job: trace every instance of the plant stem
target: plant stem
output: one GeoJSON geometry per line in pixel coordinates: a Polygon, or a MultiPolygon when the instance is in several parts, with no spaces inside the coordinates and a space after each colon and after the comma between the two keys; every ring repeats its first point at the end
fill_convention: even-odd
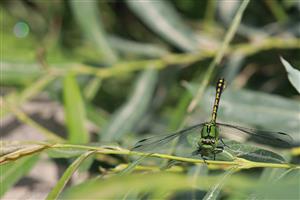
{"type": "MultiPolygon", "coordinates": [[[[109,67],[97,68],[91,67],[87,65],[81,64],[76,64],[71,67],[70,66],[68,70],[51,67],[51,71],[57,75],[61,75],[62,76],[71,70],[82,75],[91,75],[99,77],[103,79],[108,78],[124,75],[124,73],[131,73],[137,71],[143,70],[150,67],[156,69],[162,69],[168,66],[179,65],[187,65],[215,56],[219,50],[215,50],[209,50],[198,53],[174,54],[169,54],[157,59],[137,60],[133,61],[121,62],[114,64],[109,67]]],[[[293,38],[289,39],[275,38],[268,38],[263,40],[258,43],[252,43],[240,44],[228,47],[225,53],[225,55],[231,54],[237,52],[242,55],[247,56],[254,54],[260,51],[264,51],[274,49],[300,49],[300,39],[293,38]]]]}
{"type": "Polygon", "coordinates": [[[46,144],[39,143],[39,145],[35,147],[28,149],[25,148],[24,150],[20,149],[15,152],[10,153],[0,157],[0,163],[3,164],[12,161],[16,160],[27,155],[31,155],[38,152],[42,151],[46,149],[57,148],[69,148],[80,149],[90,151],[97,151],[94,153],[113,155],[117,155],[140,156],[146,156],[179,161],[183,162],[208,164],[213,166],[216,165],[223,166],[224,168],[231,167],[235,167],[238,169],[261,168],[267,167],[271,168],[275,168],[300,169],[300,165],[296,165],[287,163],[272,163],[258,162],[247,160],[243,158],[236,157],[233,161],[228,161],[208,160],[189,158],[157,153],[147,153],[132,151],[123,148],[111,146],[100,147],[94,146],[83,145],[69,144],[56,144],[44,143],[46,144]]]}
{"type": "Polygon", "coordinates": [[[54,148],[73,148],[89,150],[95,150],[98,152],[96,153],[105,154],[109,154],[128,155],[132,155],[145,156],[146,155],[150,157],[155,157],[160,158],[180,161],[184,162],[197,163],[205,163],[215,165],[224,165],[230,167],[236,166],[237,168],[242,169],[254,168],[259,167],[264,168],[262,167],[279,168],[295,168],[300,169],[300,166],[286,163],[274,163],[256,162],[237,157],[235,160],[231,161],[226,161],[208,160],[204,161],[203,159],[196,159],[176,156],[164,154],[156,153],[145,153],[141,152],[131,151],[130,150],[117,147],[118,148],[112,147],[113,148],[98,147],[81,145],[65,144],[56,144],[51,147],[54,148]]]}
{"type": "Polygon", "coordinates": [[[28,116],[27,115],[27,114],[17,108],[15,108],[11,106],[6,104],[15,116],[23,123],[35,128],[41,132],[48,140],[55,142],[64,142],[65,140],[61,137],[37,123],[28,116]]]}

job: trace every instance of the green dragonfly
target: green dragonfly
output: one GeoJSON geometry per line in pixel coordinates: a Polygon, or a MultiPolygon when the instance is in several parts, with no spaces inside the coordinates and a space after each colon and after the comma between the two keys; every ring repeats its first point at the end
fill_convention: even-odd
{"type": "Polygon", "coordinates": [[[225,88],[225,80],[222,78],[217,81],[215,100],[213,107],[211,120],[208,122],[201,123],[191,126],[179,131],[169,134],[165,135],[155,136],[138,141],[132,149],[133,150],[141,151],[146,150],[152,150],[157,147],[161,147],[176,138],[180,136],[186,136],[196,131],[200,131],[198,133],[200,137],[197,142],[197,149],[191,154],[196,155],[200,155],[204,160],[206,157],[213,156],[214,161],[217,154],[223,152],[224,147],[228,147],[224,142],[220,136],[220,127],[224,127],[237,130],[237,132],[247,134],[257,139],[262,143],[272,145],[270,146],[285,147],[291,147],[292,139],[287,133],[279,132],[265,131],[242,127],[234,125],[216,122],[217,117],[217,113],[222,92],[225,88]]]}

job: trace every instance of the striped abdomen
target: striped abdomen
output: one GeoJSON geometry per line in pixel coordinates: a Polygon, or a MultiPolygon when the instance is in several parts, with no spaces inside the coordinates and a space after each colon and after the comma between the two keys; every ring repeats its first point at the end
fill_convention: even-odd
{"type": "Polygon", "coordinates": [[[216,88],[216,94],[213,108],[212,115],[212,121],[216,122],[218,108],[221,95],[225,87],[225,82],[224,78],[222,78],[218,80],[216,88]]]}

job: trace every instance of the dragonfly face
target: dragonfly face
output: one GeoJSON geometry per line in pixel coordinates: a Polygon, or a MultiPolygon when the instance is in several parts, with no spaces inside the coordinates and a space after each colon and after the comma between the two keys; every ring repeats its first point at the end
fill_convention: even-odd
{"type": "Polygon", "coordinates": [[[211,153],[213,153],[216,149],[218,145],[219,141],[219,129],[215,122],[208,122],[207,124],[206,122],[201,130],[201,137],[199,141],[198,142],[198,149],[199,153],[206,156],[211,153]]]}

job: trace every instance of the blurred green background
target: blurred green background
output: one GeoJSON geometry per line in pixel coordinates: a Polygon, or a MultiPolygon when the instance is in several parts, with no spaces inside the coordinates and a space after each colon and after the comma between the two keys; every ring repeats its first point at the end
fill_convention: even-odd
{"type": "MultiPolygon", "coordinates": [[[[142,1],[134,0],[85,0],[2,0],[0,4],[1,24],[1,140],[6,142],[19,141],[40,141],[63,142],[73,144],[117,145],[129,150],[136,141],[148,135],[167,133],[189,125],[209,120],[215,90],[214,86],[218,77],[224,77],[227,81],[227,86],[221,101],[218,120],[250,127],[287,132],[293,137],[293,149],[281,151],[287,160],[295,164],[299,163],[300,125],[300,114],[299,93],[300,83],[299,74],[290,82],[287,71],[280,59],[281,56],[290,63],[296,70],[300,70],[300,0],[274,0],[250,1],[242,15],[241,22],[237,21],[237,13],[242,1],[188,0],[146,0],[142,1]],[[231,35],[230,43],[226,43],[225,36],[235,23],[238,27],[231,35]],[[192,111],[190,106],[198,91],[201,95],[192,111]],[[224,54],[219,61],[215,61],[220,52],[224,54]]],[[[89,183],[78,189],[79,198],[85,198],[89,193],[91,198],[153,199],[158,198],[173,199],[208,198],[207,191],[212,191],[213,198],[230,199],[240,199],[252,194],[253,198],[264,199],[299,199],[299,171],[291,170],[296,176],[290,175],[289,170],[269,169],[247,170],[240,172],[220,191],[223,185],[223,178],[232,173],[228,172],[218,180],[221,170],[210,169],[187,165],[183,167],[185,172],[170,174],[160,173],[146,174],[145,178],[134,173],[125,177],[118,177],[106,172],[120,165],[134,161],[128,157],[103,155],[93,159],[87,159],[78,176],[69,185],[75,185],[103,173],[109,182],[89,183]],[[185,177],[193,178],[198,175],[206,181],[193,192],[187,185],[185,177]],[[264,180],[269,179],[273,183],[272,187],[255,187],[257,179],[264,180]],[[284,177],[286,189],[273,180],[278,176],[284,177]],[[147,176],[152,193],[137,193],[147,189],[147,176]],[[171,187],[165,186],[172,182],[182,182],[171,187]],[[137,187],[136,191],[128,192],[130,186],[137,187]],[[273,191],[281,187],[283,192],[278,194],[273,191]],[[114,196],[114,190],[119,192],[118,197],[114,196]],[[172,193],[165,196],[165,190],[172,193]],[[129,186],[122,188],[127,181],[129,186]],[[237,193],[236,187],[242,191],[237,193]]],[[[15,192],[22,187],[30,197],[26,178],[34,176],[37,182],[29,182],[36,198],[44,198],[72,161],[65,151],[51,158],[39,157],[28,157],[15,163],[10,163],[15,171],[1,171],[1,183],[6,185],[0,190],[3,197],[22,199],[22,194],[15,192]],[[42,178],[33,172],[38,167],[52,171],[52,178],[42,178]],[[43,183],[45,188],[37,187],[38,183],[43,183]]],[[[74,198],[71,191],[77,191],[76,187],[65,193],[67,198],[74,198]]],[[[154,161],[158,168],[163,161],[154,161]]]]}

